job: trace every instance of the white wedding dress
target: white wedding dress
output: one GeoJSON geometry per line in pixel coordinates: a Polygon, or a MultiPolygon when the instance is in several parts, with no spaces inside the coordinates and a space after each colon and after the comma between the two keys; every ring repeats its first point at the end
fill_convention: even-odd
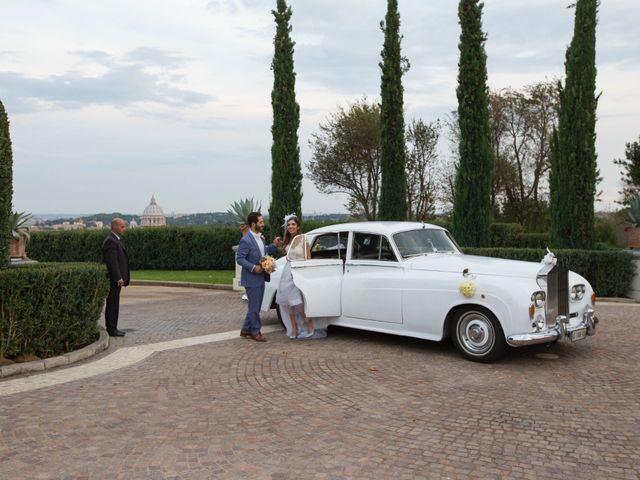
{"type": "MultiPolygon", "coordinates": [[[[290,310],[302,310],[304,306],[303,298],[302,294],[295,284],[291,270],[291,265],[289,260],[287,260],[281,274],[276,296],[276,301],[279,306],[282,321],[286,327],[287,335],[291,335],[291,327],[290,310]]],[[[321,326],[317,324],[316,319],[312,318],[314,325],[314,330],[312,338],[322,338],[326,337],[326,321],[321,322],[321,326]]],[[[288,254],[292,245],[298,258],[305,258],[304,253],[304,244],[301,242],[295,242],[285,248],[288,254]]],[[[307,333],[307,327],[301,315],[298,312],[296,315],[298,336],[307,333]]]]}

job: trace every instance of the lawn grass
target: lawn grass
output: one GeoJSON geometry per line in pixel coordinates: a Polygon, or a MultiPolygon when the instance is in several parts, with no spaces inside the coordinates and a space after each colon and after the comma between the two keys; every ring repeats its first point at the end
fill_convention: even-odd
{"type": "Polygon", "coordinates": [[[186,270],[178,271],[156,270],[139,270],[131,272],[131,279],[136,280],[178,281],[183,282],[232,285],[235,274],[235,270],[186,270]]]}

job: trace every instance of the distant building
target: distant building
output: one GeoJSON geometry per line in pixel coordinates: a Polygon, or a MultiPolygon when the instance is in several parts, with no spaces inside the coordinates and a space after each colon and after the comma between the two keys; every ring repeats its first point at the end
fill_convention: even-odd
{"type": "Polygon", "coordinates": [[[144,210],[141,216],[140,227],[156,226],[162,226],[166,225],[166,218],[161,207],[157,204],[154,196],[152,196],[150,203],[144,210]]]}
{"type": "Polygon", "coordinates": [[[55,230],[76,230],[85,229],[86,225],[81,221],[73,221],[75,222],[71,223],[68,221],[63,221],[63,223],[61,224],[56,224],[52,225],[52,229],[55,230]]]}
{"type": "Polygon", "coordinates": [[[129,223],[129,228],[134,228],[138,227],[138,224],[134,217],[133,217],[129,223]]]}

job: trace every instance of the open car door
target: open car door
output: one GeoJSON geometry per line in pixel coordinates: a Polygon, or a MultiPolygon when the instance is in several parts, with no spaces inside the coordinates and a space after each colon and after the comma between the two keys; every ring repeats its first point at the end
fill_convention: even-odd
{"type": "MultiPolygon", "coordinates": [[[[335,259],[333,252],[323,244],[322,251],[330,253],[327,255],[323,254],[321,259],[313,257],[306,235],[299,235],[293,239],[287,256],[295,285],[299,288],[303,295],[305,306],[305,313],[307,317],[336,317],[341,315],[341,294],[344,265],[343,260],[340,256],[341,251],[339,233],[332,233],[336,240],[335,259]]],[[[315,239],[314,248],[319,248],[318,240],[326,235],[315,239]]],[[[324,243],[331,244],[332,238],[325,239],[324,243]]],[[[346,238],[344,238],[344,251],[346,251],[346,238]]]]}

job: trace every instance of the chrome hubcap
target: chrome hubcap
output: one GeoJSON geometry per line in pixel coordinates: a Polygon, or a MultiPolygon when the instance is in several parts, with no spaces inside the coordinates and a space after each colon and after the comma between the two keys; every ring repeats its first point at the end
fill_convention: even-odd
{"type": "Polygon", "coordinates": [[[469,312],[462,317],[458,324],[458,337],[462,346],[471,354],[481,354],[485,353],[491,349],[495,341],[495,333],[490,320],[483,315],[477,312],[469,312]]]}
{"type": "Polygon", "coordinates": [[[486,337],[486,333],[484,329],[483,329],[481,325],[472,325],[469,329],[468,334],[469,340],[476,344],[482,344],[486,337]]]}

